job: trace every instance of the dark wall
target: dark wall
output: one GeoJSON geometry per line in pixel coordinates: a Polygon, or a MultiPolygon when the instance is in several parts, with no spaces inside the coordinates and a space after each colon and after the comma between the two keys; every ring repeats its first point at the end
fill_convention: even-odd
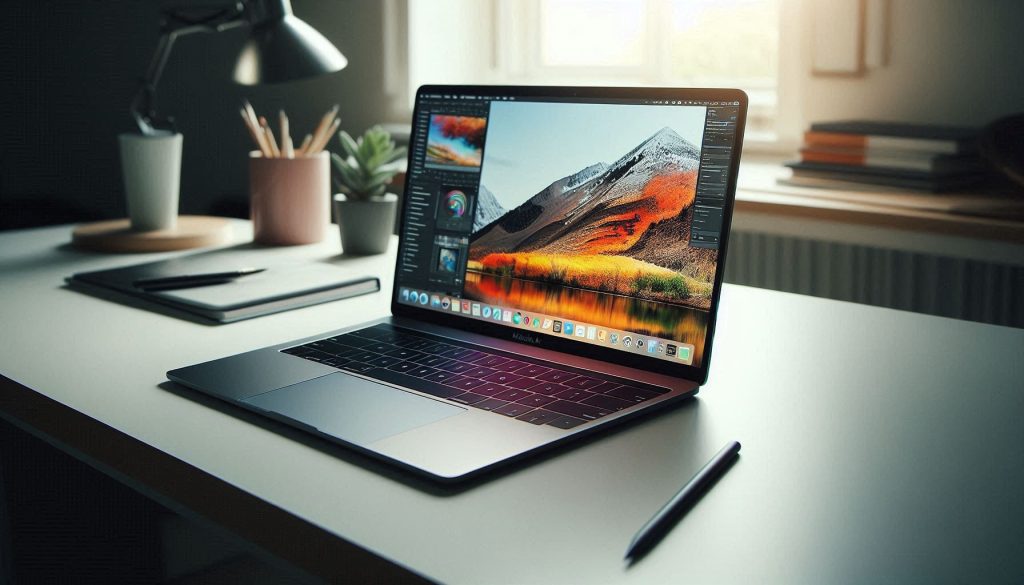
{"type": "MultiPolygon", "coordinates": [[[[125,216],[116,134],[133,129],[127,108],[157,43],[160,6],[217,5],[209,0],[167,3],[133,0],[9,0],[0,26],[0,227],[4,229],[125,216]]],[[[240,87],[231,81],[234,59],[244,39],[244,30],[186,36],[176,45],[158,89],[158,109],[174,117],[184,137],[180,212],[244,216],[247,212],[247,152],[252,146],[236,112],[244,96],[262,113],[269,115],[284,107],[290,117],[294,134],[302,136],[334,102],[341,105],[342,127],[354,133],[385,120],[382,7],[376,0],[293,0],[294,12],[330,39],[349,59],[349,67],[335,75],[276,86],[240,87]]]]}

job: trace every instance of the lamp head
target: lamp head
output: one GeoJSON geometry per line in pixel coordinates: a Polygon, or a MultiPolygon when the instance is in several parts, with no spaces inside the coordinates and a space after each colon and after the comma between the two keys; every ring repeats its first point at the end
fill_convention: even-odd
{"type": "Polygon", "coordinates": [[[347,65],[347,60],[333,44],[317,31],[292,13],[290,0],[250,0],[245,4],[246,16],[252,28],[250,37],[241,50],[234,73],[235,82],[245,85],[281,83],[339,71],[347,65]]]}

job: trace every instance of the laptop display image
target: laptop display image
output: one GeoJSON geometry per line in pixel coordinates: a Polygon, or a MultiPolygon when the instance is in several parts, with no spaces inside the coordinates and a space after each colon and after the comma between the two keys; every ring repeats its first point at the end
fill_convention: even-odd
{"type": "Polygon", "coordinates": [[[390,318],[168,372],[170,379],[439,480],[459,480],[644,411],[694,395],[707,378],[747,101],[739,90],[427,86],[417,92],[390,318]]]}
{"type": "MultiPolygon", "coordinates": [[[[725,197],[723,169],[708,166],[698,195],[698,177],[706,124],[735,122],[738,105],[714,107],[709,118],[707,106],[550,102],[521,99],[486,102],[486,116],[430,114],[425,167],[444,180],[435,193],[416,191],[417,199],[439,201],[434,227],[406,224],[406,271],[401,279],[400,302],[417,306],[425,292],[430,307],[543,335],[559,334],[577,341],[689,364],[701,364],[719,252],[719,242],[725,197]],[[433,275],[424,273],[418,252],[426,239],[438,257],[433,275]],[[470,301],[470,311],[462,311],[462,301],[470,301]]],[[[708,161],[721,154],[709,144],[708,161]]],[[[474,105],[459,103],[463,111],[472,111],[474,105]]]]}

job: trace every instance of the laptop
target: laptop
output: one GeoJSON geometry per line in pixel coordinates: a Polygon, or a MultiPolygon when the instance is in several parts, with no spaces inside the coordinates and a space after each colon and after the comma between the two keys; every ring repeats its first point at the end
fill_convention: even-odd
{"type": "Polygon", "coordinates": [[[694,396],[708,376],[748,97],[737,89],[700,89],[458,86],[424,86],[417,91],[399,233],[400,239],[388,317],[168,372],[170,380],[437,480],[454,482],[694,396]]]}

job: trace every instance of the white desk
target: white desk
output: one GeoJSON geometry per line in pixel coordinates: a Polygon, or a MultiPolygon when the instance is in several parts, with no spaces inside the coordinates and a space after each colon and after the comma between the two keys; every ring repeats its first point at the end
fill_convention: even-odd
{"type": "MultiPolygon", "coordinates": [[[[144,261],[157,256],[103,256],[68,249],[69,226],[0,233],[0,375],[0,414],[159,499],[222,524],[306,570],[334,579],[351,569],[364,579],[374,572],[397,576],[382,559],[445,583],[514,583],[693,582],[738,583],[1021,582],[1024,573],[1024,331],[742,287],[725,286],[710,382],[695,401],[459,492],[435,492],[328,444],[267,424],[184,390],[160,386],[168,369],[350,324],[385,313],[386,292],[221,326],[206,326],[109,302],[61,288],[69,273],[144,261]],[[740,460],[653,552],[632,568],[621,557],[634,531],[729,438],[743,442],[740,460]]],[[[393,255],[353,261],[353,270],[378,270],[388,292],[393,255]]],[[[319,249],[327,259],[335,253],[333,240],[319,249]]]]}

